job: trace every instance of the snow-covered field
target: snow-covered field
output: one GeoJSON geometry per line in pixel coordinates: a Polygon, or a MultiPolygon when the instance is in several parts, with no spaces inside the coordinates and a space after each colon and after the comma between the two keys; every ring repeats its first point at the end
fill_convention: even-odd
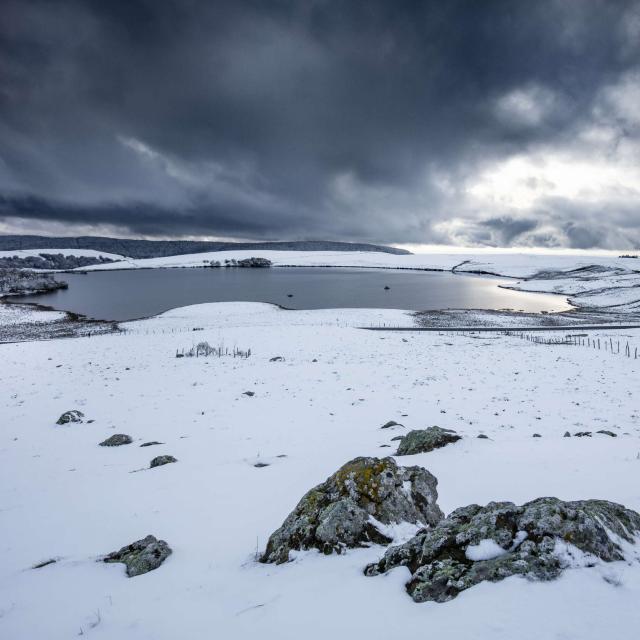
{"type": "MultiPolygon", "coordinates": [[[[397,460],[426,467],[438,478],[439,504],[446,513],[461,505],[507,498],[518,503],[549,494],[564,499],[605,498],[640,511],[640,411],[637,400],[640,360],[581,347],[538,345],[503,335],[462,336],[444,333],[382,333],[356,329],[359,324],[411,324],[403,312],[383,310],[285,311],[263,304],[223,303],[177,309],[155,318],[130,324],[128,334],[0,345],[0,637],[13,640],[90,638],[145,639],[291,639],[436,637],[458,639],[618,639],[634,637],[640,623],[640,565],[620,562],[568,571],[556,581],[538,584],[518,577],[469,589],[447,604],[415,604],[405,592],[406,570],[368,579],[362,567],[383,555],[381,546],[329,557],[313,552],[301,553],[294,562],[278,566],[258,564],[254,557],[303,494],[349,460],[359,455],[384,456],[394,452],[389,439],[409,429],[435,425],[455,429],[464,439],[440,450],[397,460]],[[100,556],[151,533],[168,541],[174,552],[159,569],[129,580],[122,565],[97,562],[100,556]],[[250,358],[175,358],[176,351],[200,341],[252,350],[250,358]],[[55,426],[59,414],[79,408],[92,423],[55,426]],[[117,448],[98,447],[98,443],[116,432],[132,435],[135,443],[117,448]],[[178,463],[134,473],[159,454],[175,455],[178,463]],[[564,432],[611,430],[619,437],[563,438],[564,432]],[[58,561],[37,570],[30,567],[53,557],[58,561]],[[152,439],[164,444],[143,449],[138,445],[152,439]],[[391,419],[406,426],[380,430],[391,419]]],[[[640,347],[640,330],[611,333],[612,337],[640,347]]],[[[524,263],[511,267],[521,277],[536,268],[524,263]]],[[[398,260],[398,256],[375,255],[375,260],[398,260]]]]}

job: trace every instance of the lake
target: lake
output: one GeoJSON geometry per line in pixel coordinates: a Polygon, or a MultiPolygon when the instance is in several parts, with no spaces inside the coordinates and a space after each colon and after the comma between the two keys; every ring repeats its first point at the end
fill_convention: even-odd
{"type": "Polygon", "coordinates": [[[563,296],[518,292],[500,288],[514,282],[510,279],[422,271],[334,268],[273,268],[261,269],[239,268],[179,268],[171,269],[120,270],[61,274],[57,277],[68,282],[70,288],[43,295],[21,297],[20,301],[37,303],[103,320],[125,321],[154,315],[173,308],[205,302],[236,301],[268,302],[295,309],[342,308],[392,308],[412,310],[433,310],[451,308],[510,309],[530,312],[557,311],[569,308],[563,296]]]}

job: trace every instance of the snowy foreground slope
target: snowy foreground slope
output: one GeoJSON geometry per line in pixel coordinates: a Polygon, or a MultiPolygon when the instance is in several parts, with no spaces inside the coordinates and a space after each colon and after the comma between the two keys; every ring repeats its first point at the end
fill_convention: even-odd
{"type": "MultiPolygon", "coordinates": [[[[370,332],[354,327],[378,322],[410,324],[401,311],[367,310],[285,311],[263,304],[225,303],[180,308],[153,319],[129,324],[129,334],[0,345],[0,637],[13,640],[66,639],[78,636],[124,640],[194,638],[262,639],[391,638],[619,639],[634,637],[640,624],[640,564],[619,562],[566,571],[557,581],[539,584],[515,576],[496,584],[482,583],[444,604],[415,604],[403,589],[409,573],[401,567],[386,576],[364,577],[362,567],[380,558],[384,549],[378,546],[327,558],[315,552],[300,553],[292,563],[275,566],[255,563],[255,556],[303,494],[357,455],[386,456],[396,449],[382,447],[405,428],[379,429],[391,419],[415,429],[435,424],[457,430],[464,439],[437,451],[398,459],[399,463],[423,465],[438,478],[439,504],[445,513],[463,505],[507,498],[519,503],[542,496],[609,499],[640,511],[640,415],[637,398],[640,361],[580,347],[537,345],[508,336],[370,332]],[[97,562],[98,557],[148,534],[167,540],[174,552],[159,569],[129,580],[122,565],[97,562]],[[175,358],[175,352],[201,341],[252,350],[250,358],[175,358]],[[92,423],[55,426],[59,414],[79,408],[92,423]],[[116,432],[132,435],[133,444],[112,449],[97,444],[116,432]],[[132,473],[161,453],[176,456],[178,463],[132,473]],[[619,437],[563,438],[564,432],[611,430],[619,437]],[[53,557],[58,561],[37,570],[30,567],[53,557]],[[153,439],[164,444],[140,449],[139,444],[153,439]]],[[[640,331],[610,334],[640,348],[640,331]]],[[[397,530],[399,541],[413,532],[397,530]]]]}

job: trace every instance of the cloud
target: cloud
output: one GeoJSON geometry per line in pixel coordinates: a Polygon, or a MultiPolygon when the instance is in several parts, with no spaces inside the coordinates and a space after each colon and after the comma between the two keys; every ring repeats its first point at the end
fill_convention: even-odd
{"type": "Polygon", "coordinates": [[[584,246],[626,248],[637,246],[640,223],[640,124],[637,107],[640,94],[640,2],[577,3],[560,0],[520,3],[497,0],[482,2],[317,2],[187,1],[107,3],[89,0],[5,0],[0,11],[0,222],[4,230],[114,229],[130,235],[227,236],[241,238],[330,238],[401,243],[446,243],[497,246],[584,246]]]}

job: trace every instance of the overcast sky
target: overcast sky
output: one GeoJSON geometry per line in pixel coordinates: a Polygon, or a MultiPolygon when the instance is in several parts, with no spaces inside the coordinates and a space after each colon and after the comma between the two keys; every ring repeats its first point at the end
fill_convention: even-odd
{"type": "Polygon", "coordinates": [[[640,247],[640,1],[554,0],[439,0],[432,2],[356,0],[267,1],[117,0],[2,0],[0,7],[0,232],[254,239],[324,239],[459,245],[632,249],[640,247]]]}

